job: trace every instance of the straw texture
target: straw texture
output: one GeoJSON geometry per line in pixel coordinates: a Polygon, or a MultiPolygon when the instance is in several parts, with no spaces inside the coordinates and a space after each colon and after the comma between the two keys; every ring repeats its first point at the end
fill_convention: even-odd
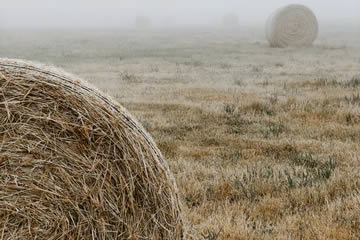
{"type": "Polygon", "coordinates": [[[182,223],[176,185],[167,165],[152,139],[124,108],[82,80],[51,67],[18,60],[0,59],[0,235],[0,239],[182,239],[182,223]]]}
{"type": "Polygon", "coordinates": [[[271,47],[286,47],[290,46],[295,47],[302,47],[311,46],[317,37],[318,31],[318,23],[316,17],[312,11],[308,7],[301,5],[293,4],[279,9],[272,14],[269,18],[266,25],[266,36],[269,42],[271,47]]]}

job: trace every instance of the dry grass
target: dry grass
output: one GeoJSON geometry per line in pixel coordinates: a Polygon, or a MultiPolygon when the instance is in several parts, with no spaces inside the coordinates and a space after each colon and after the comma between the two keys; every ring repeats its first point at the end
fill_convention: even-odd
{"type": "Polygon", "coordinates": [[[0,80],[1,90],[0,119],[1,123],[0,132],[1,145],[0,170],[0,239],[182,239],[183,232],[177,188],[167,166],[152,139],[124,108],[92,88],[80,80],[45,66],[37,65],[28,62],[0,59],[0,80]]]}
{"type": "MultiPolygon", "coordinates": [[[[360,67],[360,47],[354,39],[358,39],[358,35],[342,35],[343,39],[335,39],[322,35],[317,46],[307,49],[269,49],[264,39],[242,33],[224,37],[224,33],[184,31],[181,35],[169,32],[155,33],[150,36],[135,36],[130,33],[107,33],[112,40],[98,40],[95,35],[80,33],[70,41],[57,38],[59,45],[66,44],[73,46],[83,38],[93,39],[71,56],[53,59],[68,69],[90,79],[96,85],[116,98],[134,113],[155,139],[168,161],[177,181],[183,205],[187,239],[231,239],[235,240],[246,239],[358,239],[360,232],[360,183],[359,176],[360,108],[358,76],[360,67]],[[108,49],[93,52],[104,41],[108,49]],[[119,47],[117,43],[124,39],[135,39],[119,47]],[[90,62],[82,62],[89,54],[94,57],[90,62]],[[348,42],[352,43],[343,48],[335,47],[348,42]]],[[[20,43],[4,41],[10,46],[17,47],[19,53],[7,53],[21,56],[25,52],[28,40],[20,43]]],[[[50,58],[48,52],[57,53],[59,49],[51,46],[46,52],[32,50],[39,59],[50,58]]]]}

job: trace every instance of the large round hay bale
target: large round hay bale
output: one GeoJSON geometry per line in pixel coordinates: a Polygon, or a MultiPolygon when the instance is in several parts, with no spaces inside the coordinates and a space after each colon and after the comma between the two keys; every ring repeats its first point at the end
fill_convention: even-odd
{"type": "Polygon", "coordinates": [[[182,234],[182,223],[176,185],[167,165],[152,139],[141,126],[123,107],[82,80],[50,67],[18,60],[0,59],[0,201],[0,239],[180,239],[182,234]]]}
{"type": "Polygon", "coordinates": [[[303,47],[310,46],[314,42],[317,37],[318,31],[318,23],[316,17],[312,11],[308,7],[301,5],[293,4],[279,9],[272,14],[269,18],[266,25],[266,36],[269,42],[272,47],[286,47],[290,46],[297,47],[303,47]]]}

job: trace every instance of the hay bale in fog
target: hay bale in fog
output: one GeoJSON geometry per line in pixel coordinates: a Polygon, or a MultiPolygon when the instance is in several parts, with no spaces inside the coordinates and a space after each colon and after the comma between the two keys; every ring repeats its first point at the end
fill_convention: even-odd
{"type": "Polygon", "coordinates": [[[267,22],[266,27],[266,36],[269,42],[272,47],[286,47],[290,46],[299,47],[310,46],[315,40],[317,36],[318,32],[318,23],[316,17],[312,11],[308,7],[301,5],[293,4],[279,9],[270,16],[267,22]]]}
{"type": "Polygon", "coordinates": [[[231,28],[238,27],[239,25],[239,19],[237,14],[233,13],[229,13],[225,15],[222,18],[222,26],[225,28],[231,28]]]}
{"type": "Polygon", "coordinates": [[[0,59],[0,129],[0,234],[2,239],[181,239],[182,225],[176,185],[162,156],[152,139],[123,107],[81,80],[50,67],[17,60],[0,59]]]}
{"type": "Polygon", "coordinates": [[[161,27],[163,27],[171,29],[177,26],[176,19],[175,17],[171,16],[167,16],[163,18],[161,22],[161,27]]]}
{"type": "Polygon", "coordinates": [[[150,28],[151,24],[151,19],[149,17],[145,16],[137,16],[135,20],[135,22],[136,28],[141,29],[145,29],[150,28]]]}

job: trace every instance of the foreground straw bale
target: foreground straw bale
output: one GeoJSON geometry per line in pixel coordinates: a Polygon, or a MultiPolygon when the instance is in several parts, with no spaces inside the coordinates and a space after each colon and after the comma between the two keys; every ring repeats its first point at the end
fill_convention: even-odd
{"type": "Polygon", "coordinates": [[[317,37],[318,33],[318,23],[316,17],[312,11],[305,6],[296,4],[292,4],[285,7],[279,9],[272,14],[269,18],[266,25],[266,36],[269,42],[272,47],[286,47],[290,46],[297,47],[304,47],[311,46],[317,37]]]}
{"type": "Polygon", "coordinates": [[[162,156],[151,138],[125,109],[84,82],[53,68],[23,61],[0,59],[0,129],[0,239],[181,239],[182,223],[176,185],[162,156]]]}

